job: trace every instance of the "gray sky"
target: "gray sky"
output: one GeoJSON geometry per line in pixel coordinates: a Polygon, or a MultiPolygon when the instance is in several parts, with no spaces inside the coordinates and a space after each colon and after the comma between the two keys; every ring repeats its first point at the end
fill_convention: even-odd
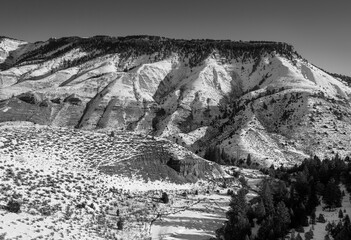
{"type": "Polygon", "coordinates": [[[344,0],[325,1],[299,0],[289,1],[279,0],[247,0],[243,1],[227,0],[128,0],[121,1],[111,0],[1,0],[0,35],[31,41],[46,40],[51,37],[76,36],[85,37],[99,35],[121,36],[143,34],[187,39],[200,38],[242,40],[267,40],[287,42],[293,45],[301,55],[312,63],[328,71],[351,76],[351,2],[344,0]]]}

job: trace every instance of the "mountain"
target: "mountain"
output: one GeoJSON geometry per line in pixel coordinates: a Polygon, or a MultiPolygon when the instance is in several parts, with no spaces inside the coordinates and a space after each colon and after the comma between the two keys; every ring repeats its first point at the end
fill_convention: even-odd
{"type": "Polygon", "coordinates": [[[248,154],[255,163],[262,165],[292,165],[311,155],[317,155],[322,158],[338,153],[343,156],[350,154],[351,118],[350,103],[351,91],[349,78],[322,70],[301,57],[290,44],[275,42],[249,42],[222,40],[181,40],[150,36],[136,36],[120,37],[97,36],[89,38],[69,37],[32,43],[0,37],[0,121],[27,121],[55,127],[74,127],[87,130],[104,129],[126,130],[161,137],[172,141],[203,157],[225,163],[247,158],[248,154]]]}

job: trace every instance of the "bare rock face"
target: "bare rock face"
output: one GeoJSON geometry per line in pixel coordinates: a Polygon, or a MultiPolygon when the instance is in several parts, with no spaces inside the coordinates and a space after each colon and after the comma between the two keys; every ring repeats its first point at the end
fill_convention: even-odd
{"type": "Polygon", "coordinates": [[[188,158],[180,160],[180,159],[171,159],[167,161],[167,166],[168,166],[174,170],[186,179],[190,181],[195,181],[199,179],[206,178],[206,173],[211,173],[216,176],[223,176],[223,173],[221,169],[220,169],[218,165],[203,161],[190,157],[188,157],[188,158]]]}
{"type": "MultiPolygon", "coordinates": [[[[51,39],[45,42],[29,43],[4,38],[0,40],[2,48],[0,73],[0,121],[11,120],[24,120],[56,126],[76,127],[91,130],[104,128],[133,131],[163,137],[188,149],[197,154],[222,163],[234,163],[250,155],[253,161],[263,165],[292,165],[305,158],[315,154],[322,158],[338,153],[343,156],[351,154],[351,147],[347,142],[351,141],[350,78],[341,75],[331,74],[312,65],[295,52],[291,45],[274,42],[243,42],[200,40],[179,40],[148,36],[133,36],[121,38],[101,37],[51,39]],[[45,98],[54,104],[43,107],[38,106],[45,98]],[[12,95],[22,99],[21,104],[11,100],[12,95]],[[209,154],[209,149],[216,149],[216,154],[209,154]]],[[[173,170],[185,176],[189,173],[195,176],[203,166],[187,167],[176,159],[169,163],[173,170]]]]}

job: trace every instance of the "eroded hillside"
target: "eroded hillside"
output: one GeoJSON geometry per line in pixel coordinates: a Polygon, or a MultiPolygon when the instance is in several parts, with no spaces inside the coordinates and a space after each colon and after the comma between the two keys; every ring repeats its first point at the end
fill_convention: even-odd
{"type": "Polygon", "coordinates": [[[163,137],[187,148],[203,157],[210,147],[217,147],[232,162],[251,155],[254,160],[264,165],[292,164],[310,155],[316,154],[322,157],[338,152],[342,155],[350,154],[350,116],[349,104],[351,89],[338,75],[332,75],[310,64],[285,43],[265,42],[242,42],[203,40],[176,40],[159,37],[139,36],[116,38],[99,36],[91,38],[72,38],[51,39],[45,42],[27,43],[2,37],[0,84],[0,121],[30,121],[44,125],[74,127],[90,130],[99,128],[126,130],[163,137]]]}

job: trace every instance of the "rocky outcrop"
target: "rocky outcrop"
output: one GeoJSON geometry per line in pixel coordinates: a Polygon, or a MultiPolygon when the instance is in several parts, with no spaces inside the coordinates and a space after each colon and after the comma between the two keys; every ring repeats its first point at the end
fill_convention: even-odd
{"type": "Polygon", "coordinates": [[[205,160],[193,154],[184,148],[183,149],[176,151],[185,154],[185,158],[181,157],[175,152],[173,151],[171,146],[174,145],[166,141],[152,141],[147,144],[144,144],[138,147],[139,154],[127,161],[123,161],[112,165],[100,165],[99,169],[104,172],[110,174],[122,173],[125,174],[132,171],[130,169],[139,169],[138,174],[142,176],[146,180],[157,180],[166,179],[172,182],[182,183],[191,182],[195,182],[200,179],[206,179],[223,178],[225,174],[218,164],[205,160]]]}

